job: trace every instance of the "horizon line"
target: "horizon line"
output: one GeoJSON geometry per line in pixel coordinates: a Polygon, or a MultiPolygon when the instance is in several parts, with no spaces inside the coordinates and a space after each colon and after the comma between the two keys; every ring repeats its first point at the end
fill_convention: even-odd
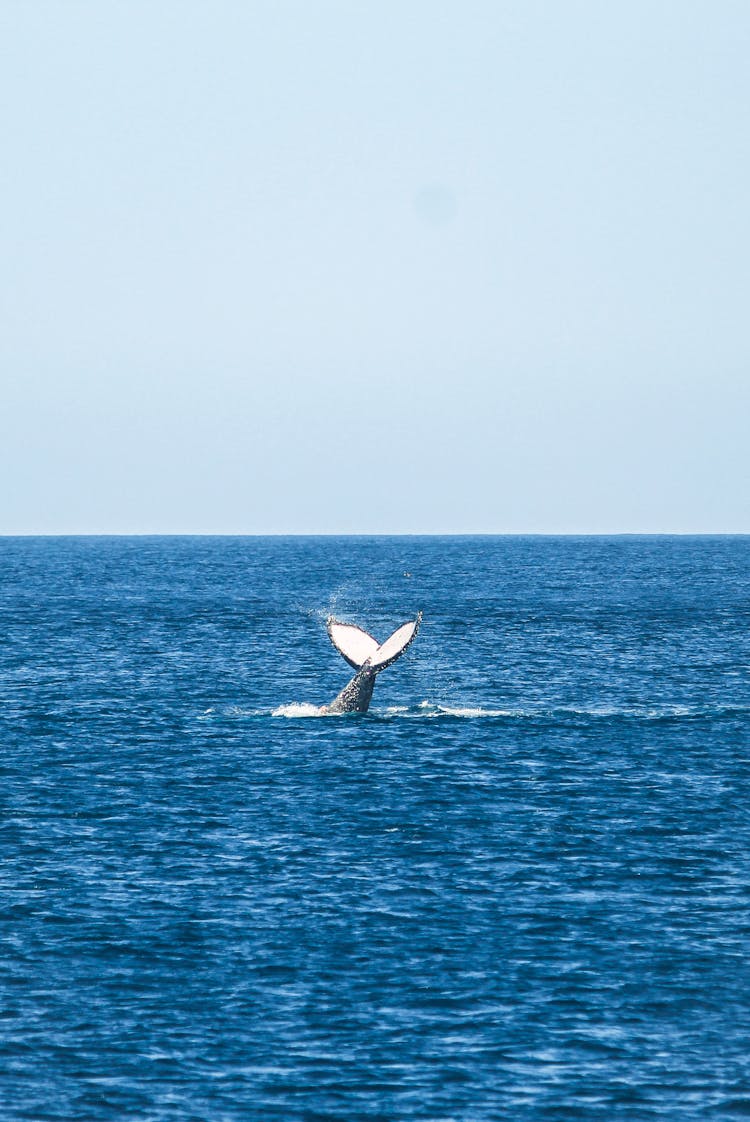
{"type": "Polygon", "coordinates": [[[85,530],[61,531],[11,530],[0,532],[0,538],[222,538],[383,538],[398,537],[421,538],[534,537],[563,538],[598,537],[602,538],[623,537],[749,537],[750,530],[568,530],[564,531],[544,530],[505,530],[499,531],[477,530],[447,531],[297,531],[275,530],[249,531],[193,531],[189,530],[169,531],[113,531],[85,530]]]}

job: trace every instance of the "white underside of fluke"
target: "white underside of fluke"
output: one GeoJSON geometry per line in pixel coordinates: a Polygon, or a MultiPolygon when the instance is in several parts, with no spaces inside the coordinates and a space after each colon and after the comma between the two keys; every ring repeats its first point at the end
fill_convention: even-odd
{"type": "Polygon", "coordinates": [[[415,619],[402,625],[382,644],[378,644],[377,640],[362,629],[353,624],[340,622],[331,616],[327,622],[328,633],[332,643],[350,665],[359,671],[367,662],[373,671],[382,670],[398,658],[406,649],[416,636],[421,620],[421,611],[415,619]]]}

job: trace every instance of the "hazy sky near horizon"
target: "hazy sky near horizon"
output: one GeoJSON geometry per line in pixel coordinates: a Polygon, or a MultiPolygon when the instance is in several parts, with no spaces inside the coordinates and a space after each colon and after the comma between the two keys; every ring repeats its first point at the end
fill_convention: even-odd
{"type": "Polygon", "coordinates": [[[636,0],[608,5],[592,0],[481,0],[180,2],[0,0],[0,379],[0,532],[750,532],[750,6],[742,0],[636,0]]]}

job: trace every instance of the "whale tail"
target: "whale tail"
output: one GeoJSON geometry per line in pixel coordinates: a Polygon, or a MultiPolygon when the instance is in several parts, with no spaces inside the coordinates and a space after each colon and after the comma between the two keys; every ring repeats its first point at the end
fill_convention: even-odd
{"type": "Polygon", "coordinates": [[[366,665],[369,670],[378,673],[394,662],[405,652],[416,636],[423,614],[419,612],[416,618],[400,626],[381,644],[364,630],[352,624],[340,622],[330,615],[327,622],[327,630],[332,643],[349,665],[359,672],[366,665]]]}

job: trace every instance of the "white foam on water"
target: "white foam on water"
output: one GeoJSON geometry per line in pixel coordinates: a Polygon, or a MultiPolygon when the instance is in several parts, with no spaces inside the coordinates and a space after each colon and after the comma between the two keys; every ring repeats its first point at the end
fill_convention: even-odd
{"type": "Polygon", "coordinates": [[[438,706],[439,711],[437,715],[446,715],[454,717],[476,718],[487,717],[516,717],[525,715],[522,712],[514,710],[498,709],[492,709],[480,707],[460,707],[438,706]]]}
{"type": "Polygon", "coordinates": [[[293,702],[288,704],[279,706],[271,712],[271,716],[275,717],[298,718],[319,717],[324,715],[320,706],[316,706],[310,703],[293,702]]]}

